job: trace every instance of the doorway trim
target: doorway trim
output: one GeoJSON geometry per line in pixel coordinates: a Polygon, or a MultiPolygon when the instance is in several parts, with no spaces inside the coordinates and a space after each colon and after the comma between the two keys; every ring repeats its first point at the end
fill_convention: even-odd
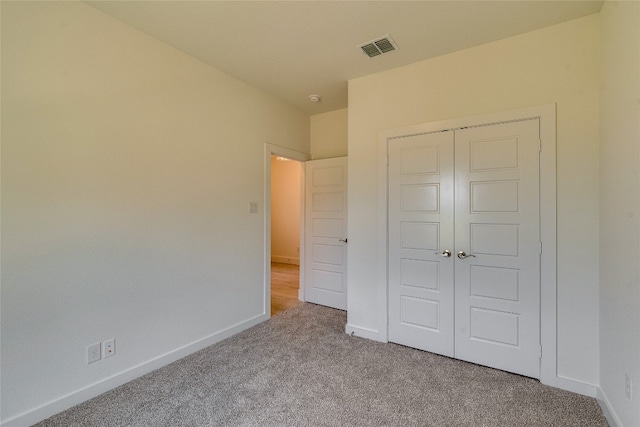
{"type": "Polygon", "coordinates": [[[378,233],[378,295],[379,303],[378,321],[380,326],[378,340],[388,342],[388,217],[388,139],[413,134],[427,133],[537,118],[540,124],[540,236],[542,244],[540,285],[540,339],[542,350],[540,369],[540,383],[586,394],[584,389],[576,390],[576,384],[570,384],[557,375],[557,325],[556,206],[556,103],[537,106],[427,123],[411,126],[379,131],[378,164],[378,210],[379,214],[378,233]]]}
{"type": "MultiPolygon", "coordinates": [[[[271,156],[278,156],[303,163],[311,159],[311,155],[294,150],[265,142],[264,147],[264,198],[263,202],[264,210],[264,246],[263,250],[264,254],[264,265],[263,296],[264,300],[263,313],[270,318],[271,306],[271,180],[272,176],[271,169],[271,156]]],[[[301,191],[300,198],[300,256],[299,299],[304,301],[303,273],[304,275],[304,236],[305,200],[304,196],[305,180],[305,171],[304,164],[302,164],[300,182],[301,191]]]]}

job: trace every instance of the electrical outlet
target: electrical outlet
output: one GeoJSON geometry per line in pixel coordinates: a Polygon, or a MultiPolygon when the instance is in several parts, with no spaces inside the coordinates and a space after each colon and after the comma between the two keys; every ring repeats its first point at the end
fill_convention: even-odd
{"type": "Polygon", "coordinates": [[[625,394],[627,398],[631,401],[632,399],[632,380],[628,373],[625,373],[625,394]]]}
{"type": "Polygon", "coordinates": [[[87,347],[87,363],[90,364],[100,360],[101,358],[101,343],[96,343],[87,347]]]}
{"type": "Polygon", "coordinates": [[[111,340],[106,340],[103,344],[103,357],[106,358],[115,355],[115,339],[109,339],[111,340]]]}
{"type": "Polygon", "coordinates": [[[249,205],[249,213],[258,213],[258,203],[256,202],[250,202],[249,205]]]}

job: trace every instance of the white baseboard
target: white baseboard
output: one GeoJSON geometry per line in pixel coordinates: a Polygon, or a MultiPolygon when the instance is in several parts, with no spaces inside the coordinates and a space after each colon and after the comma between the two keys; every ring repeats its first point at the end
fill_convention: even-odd
{"type": "Polygon", "coordinates": [[[346,324],[345,331],[348,335],[352,335],[376,341],[380,341],[378,335],[378,331],[366,328],[356,326],[351,324],[346,324]]]}
{"type": "Polygon", "coordinates": [[[557,388],[583,395],[594,398],[596,397],[598,386],[588,383],[582,382],[577,380],[564,377],[558,375],[555,379],[554,384],[547,384],[557,388]]]}
{"type": "Polygon", "coordinates": [[[288,264],[296,265],[300,265],[300,260],[299,258],[291,257],[280,256],[272,255],[271,258],[271,262],[281,263],[288,264]]]}
{"type": "Polygon", "coordinates": [[[269,315],[261,314],[213,334],[176,349],[150,360],[68,394],[35,408],[1,422],[1,427],[19,427],[30,426],[47,418],[135,379],[225,339],[262,322],[269,319],[269,315]]]}
{"type": "Polygon", "coordinates": [[[622,424],[617,416],[604,392],[598,387],[596,396],[598,403],[601,408],[606,419],[610,427],[622,427],[622,424]]]}

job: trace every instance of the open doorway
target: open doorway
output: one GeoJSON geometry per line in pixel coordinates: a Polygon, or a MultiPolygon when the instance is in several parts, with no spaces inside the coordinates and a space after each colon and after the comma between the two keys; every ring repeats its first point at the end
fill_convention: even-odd
{"type": "Polygon", "coordinates": [[[270,161],[271,171],[271,228],[270,261],[271,265],[270,282],[270,300],[271,316],[299,304],[300,274],[300,235],[301,231],[302,163],[282,156],[271,155],[270,161]]]}

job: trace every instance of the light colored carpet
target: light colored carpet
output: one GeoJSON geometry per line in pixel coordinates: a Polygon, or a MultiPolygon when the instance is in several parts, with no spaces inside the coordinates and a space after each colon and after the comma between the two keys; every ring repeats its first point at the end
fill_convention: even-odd
{"type": "Polygon", "coordinates": [[[543,385],[535,380],[392,344],[384,344],[346,335],[344,329],[346,318],[345,312],[305,303],[284,312],[261,324],[46,420],[38,426],[451,426],[607,426],[596,400],[543,385]]]}

